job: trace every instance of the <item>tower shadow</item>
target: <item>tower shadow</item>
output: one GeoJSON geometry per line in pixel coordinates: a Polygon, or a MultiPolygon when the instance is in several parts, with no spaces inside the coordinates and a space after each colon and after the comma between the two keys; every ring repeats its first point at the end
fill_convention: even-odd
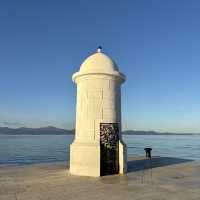
{"type": "Polygon", "coordinates": [[[170,157],[153,157],[150,159],[145,159],[133,160],[129,160],[127,164],[127,173],[139,171],[146,169],[148,169],[153,168],[166,166],[171,165],[172,165],[183,163],[190,162],[194,161],[189,159],[185,159],[170,157]]]}

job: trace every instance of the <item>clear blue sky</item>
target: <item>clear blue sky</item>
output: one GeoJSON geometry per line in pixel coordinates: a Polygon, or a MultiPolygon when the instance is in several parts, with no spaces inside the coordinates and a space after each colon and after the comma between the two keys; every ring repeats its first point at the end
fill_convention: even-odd
{"type": "Polygon", "coordinates": [[[102,45],[105,52],[114,58],[122,72],[127,75],[127,80],[122,88],[122,107],[123,129],[151,130],[181,132],[200,132],[200,0],[170,0],[166,1],[158,0],[100,0],[41,0],[8,0],[0,2],[0,126],[17,127],[21,126],[36,127],[52,125],[69,129],[74,127],[76,86],[71,81],[72,74],[77,71],[81,63],[87,56],[95,51],[98,45],[102,45]]]}

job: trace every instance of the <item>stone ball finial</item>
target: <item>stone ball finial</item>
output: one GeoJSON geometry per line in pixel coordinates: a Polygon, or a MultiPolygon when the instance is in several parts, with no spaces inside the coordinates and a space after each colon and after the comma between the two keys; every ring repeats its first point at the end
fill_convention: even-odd
{"type": "Polygon", "coordinates": [[[102,50],[102,47],[100,46],[98,46],[97,51],[99,54],[102,50]]]}

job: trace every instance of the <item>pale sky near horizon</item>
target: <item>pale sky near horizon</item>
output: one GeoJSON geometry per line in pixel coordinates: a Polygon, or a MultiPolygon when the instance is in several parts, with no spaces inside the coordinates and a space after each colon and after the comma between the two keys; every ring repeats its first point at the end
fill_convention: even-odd
{"type": "Polygon", "coordinates": [[[25,126],[30,127],[55,126],[70,129],[74,127],[76,86],[71,82],[71,77],[86,57],[95,52],[98,45],[103,46],[103,51],[114,59],[123,73],[128,77],[122,88],[122,117],[123,129],[166,131],[177,132],[191,132],[200,133],[200,11],[200,0],[170,0],[166,1],[156,0],[108,0],[91,0],[59,0],[55,1],[51,0],[29,0],[8,0],[0,2],[0,126],[18,127],[25,126]]]}

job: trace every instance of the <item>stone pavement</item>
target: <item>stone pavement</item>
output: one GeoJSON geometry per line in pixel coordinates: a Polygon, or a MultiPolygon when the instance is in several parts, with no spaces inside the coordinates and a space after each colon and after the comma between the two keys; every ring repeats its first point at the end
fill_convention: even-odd
{"type": "Polygon", "coordinates": [[[0,200],[102,200],[106,199],[113,200],[163,200],[200,200],[200,162],[175,158],[159,157],[154,157],[151,161],[141,157],[130,157],[128,164],[128,173],[125,175],[116,175],[97,178],[83,177],[73,176],[69,174],[67,163],[62,162],[46,164],[40,164],[21,166],[0,166],[0,200]]]}

